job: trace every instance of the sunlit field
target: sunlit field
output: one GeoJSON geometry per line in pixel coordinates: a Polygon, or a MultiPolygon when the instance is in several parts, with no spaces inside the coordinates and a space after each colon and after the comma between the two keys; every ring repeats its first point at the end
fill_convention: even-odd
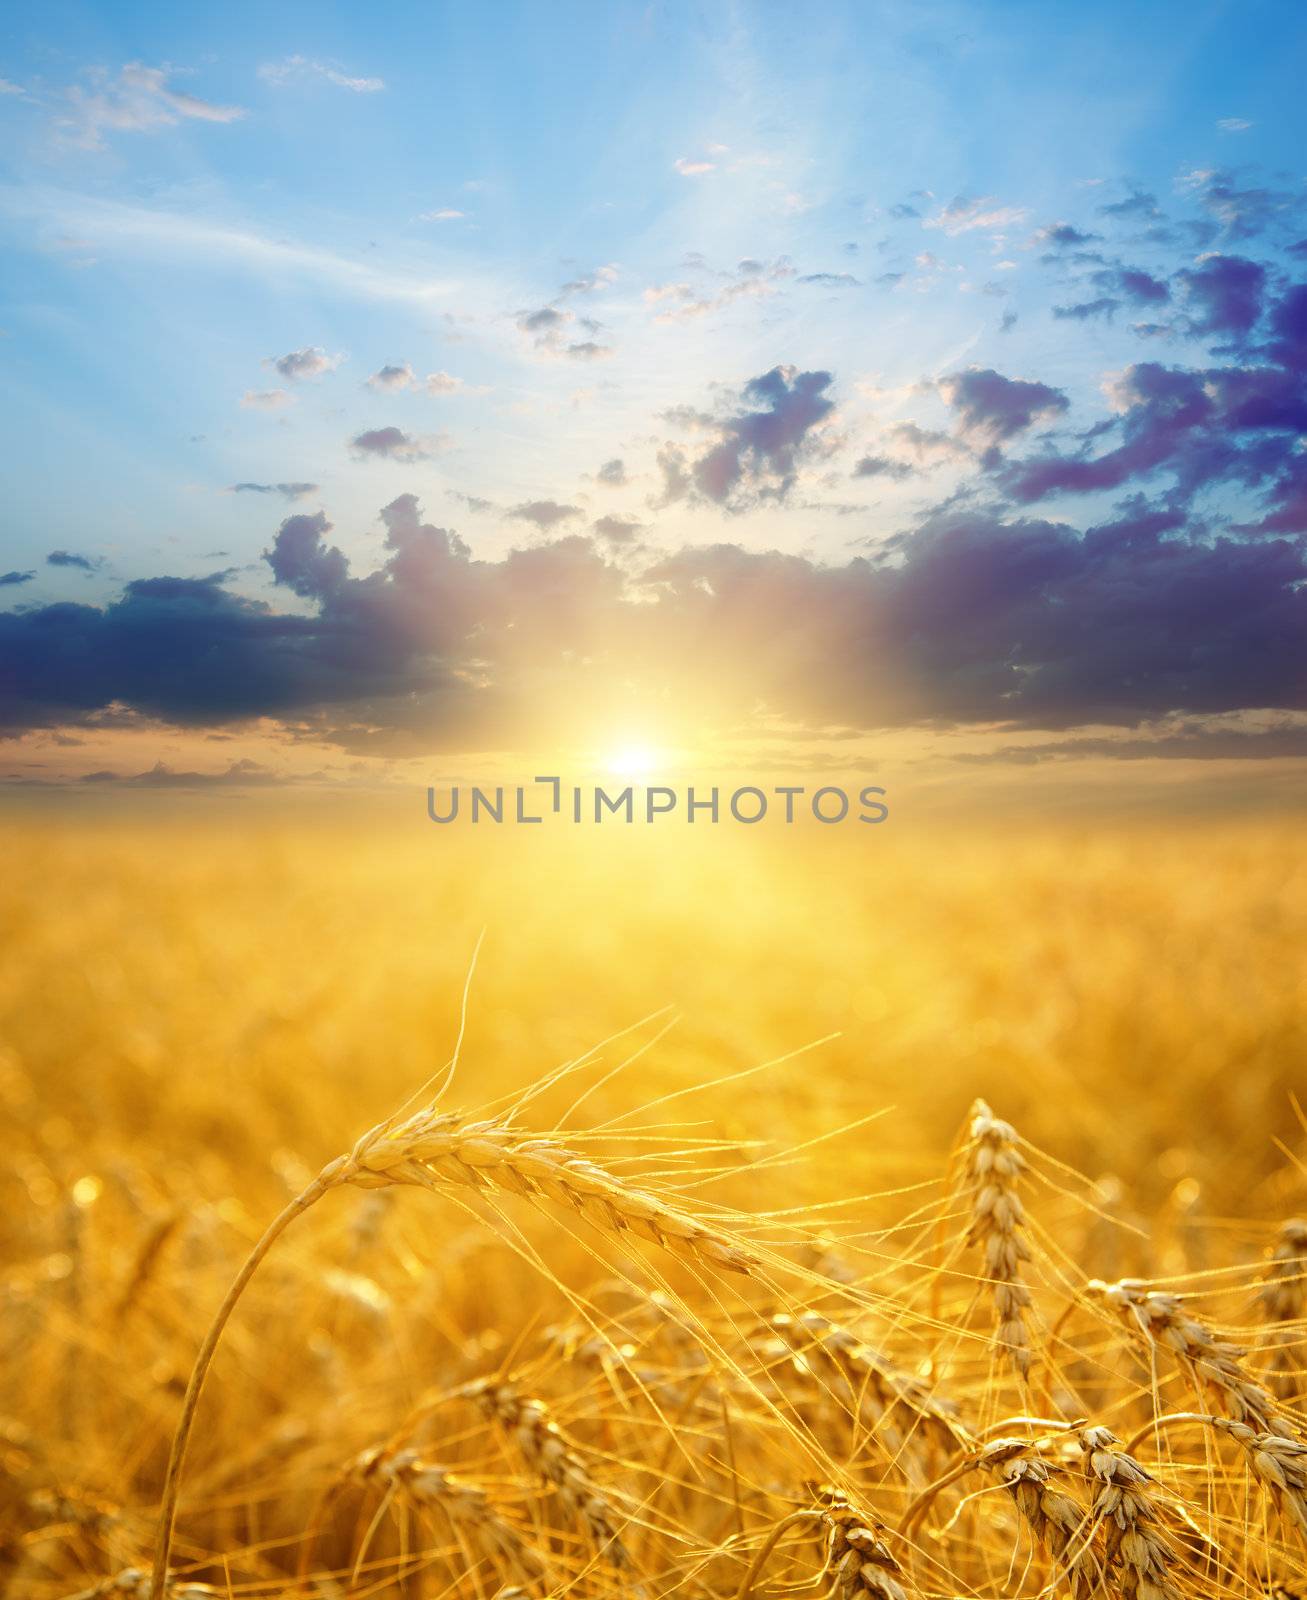
{"type": "Polygon", "coordinates": [[[1128,1599],[1307,1594],[1307,1428],[1304,1423],[1305,1135],[1294,1095],[1307,1084],[1307,886],[1296,824],[1148,824],[849,833],[457,837],[389,816],[234,817],[198,807],[184,819],[10,824],[0,885],[0,1101],[4,1108],[0,1590],[17,1598],[149,1593],[163,1500],[177,1492],[170,1593],[193,1595],[616,1596],[1120,1596],[1128,1599]],[[255,1249],[262,1258],[216,1347],[182,1463],[167,1467],[195,1358],[236,1272],[255,1249]],[[301,1205],[271,1243],[263,1231],[298,1196],[301,1205]]]}

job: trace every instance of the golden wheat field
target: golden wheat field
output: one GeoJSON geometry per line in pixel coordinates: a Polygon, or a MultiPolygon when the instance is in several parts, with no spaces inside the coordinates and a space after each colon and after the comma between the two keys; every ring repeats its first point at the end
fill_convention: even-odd
{"type": "Polygon", "coordinates": [[[637,1597],[1122,1597],[1127,1600],[1307,1594],[1307,1140],[1295,1097],[1307,1048],[1307,884],[1292,824],[956,829],[929,838],[756,840],[440,841],[394,818],[203,816],[11,823],[0,884],[0,1100],[4,1111],[0,1588],[15,1599],[150,1594],[156,1564],[172,1596],[637,1597]],[[229,1317],[198,1390],[191,1372],[221,1307],[229,1317]],[[193,1399],[185,1457],[169,1454],[193,1399]]]}

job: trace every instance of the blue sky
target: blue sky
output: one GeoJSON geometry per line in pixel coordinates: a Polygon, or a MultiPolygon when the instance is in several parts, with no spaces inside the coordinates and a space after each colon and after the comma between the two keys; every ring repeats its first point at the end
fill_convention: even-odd
{"type": "MultiPolygon", "coordinates": [[[[0,606],[29,619],[55,605],[111,609],[134,581],[220,579],[223,595],[291,617],[326,614],[340,596],[265,558],[286,518],[319,516],[319,545],[389,584],[381,509],[414,495],[425,522],[465,540],[474,560],[502,567],[511,550],[591,561],[577,581],[609,606],[615,584],[676,584],[687,549],[802,559],[808,577],[866,558],[903,562],[910,538],[966,503],[993,520],[1033,515],[1016,462],[1040,453],[1087,460],[1154,405],[1119,375],[1145,360],[1177,372],[1265,366],[1270,328],[1303,261],[1302,12],[1287,3],[1055,7],[1039,4],[752,6],[253,7],[45,6],[11,28],[4,52],[0,380],[10,455],[0,606]],[[1231,310],[1237,268],[1203,268],[1212,258],[1258,271],[1252,321],[1231,310]],[[749,390],[774,369],[827,378],[804,389],[792,376],[749,390]],[[958,382],[973,370],[1026,390],[958,382]]],[[[1161,535],[1206,550],[1224,526],[1265,522],[1295,469],[1292,420],[1276,422],[1279,456],[1236,467],[1131,466],[1125,475],[1063,472],[1037,514],[1083,535],[1132,495],[1185,516],[1161,535]]],[[[194,704],[46,686],[13,725],[26,745],[115,708],[155,731],[306,715],[336,749],[345,695],[199,697],[194,704]]],[[[1124,691],[1015,721],[1062,728],[1205,714],[1296,711],[1242,660],[1237,693],[1184,684],[1136,703],[1124,691]]],[[[1006,721],[1000,701],[921,693],[875,710],[856,686],[818,719],[814,694],[764,696],[768,715],[807,726],[1006,721]]],[[[423,669],[359,690],[375,725],[379,700],[482,672],[481,657],[438,629],[414,649],[423,669]]],[[[431,720],[433,743],[514,741],[541,711],[532,714],[431,720]]],[[[1008,666],[1031,645],[1026,625],[998,651],[1008,666]]],[[[718,709],[718,730],[745,731],[740,703],[718,709]]],[[[508,693],[503,660],[478,686],[508,693]]],[[[721,588],[697,569],[687,589],[721,588]]]]}

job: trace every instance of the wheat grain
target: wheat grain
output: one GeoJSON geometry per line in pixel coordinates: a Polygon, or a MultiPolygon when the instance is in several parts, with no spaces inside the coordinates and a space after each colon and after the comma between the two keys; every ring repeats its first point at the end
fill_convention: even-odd
{"type": "Polygon", "coordinates": [[[995,1117],[986,1101],[978,1099],[972,1107],[966,1170],[972,1218],[966,1241],[980,1249],[997,1319],[995,1338],[1020,1376],[1028,1377],[1031,1364],[1026,1314],[1031,1302],[1030,1290],[1022,1280],[1022,1265],[1032,1259],[1024,1228],[1024,1213],[1017,1186],[1027,1167],[1012,1125],[995,1117]]]}
{"type": "Polygon", "coordinates": [[[482,1410],[507,1431],[530,1468],[554,1488],[563,1504],[605,1556],[617,1567],[630,1566],[630,1557],[618,1535],[608,1498],[593,1478],[582,1451],[566,1437],[541,1399],[521,1396],[510,1383],[484,1382],[473,1393],[482,1410]]]}
{"type": "Polygon", "coordinates": [[[1080,1434],[1080,1445],[1085,1457],[1085,1468],[1093,1488],[1091,1508],[1094,1519],[1105,1529],[1104,1556],[1108,1572],[1118,1572],[1123,1600],[1184,1600],[1170,1573],[1175,1554],[1157,1527],[1153,1480],[1134,1458],[1121,1449],[1118,1437],[1104,1426],[1086,1427],[1080,1434]]]}
{"type": "Polygon", "coordinates": [[[1101,1587],[1103,1572],[1090,1543],[1093,1526],[1088,1510],[1059,1484],[1060,1472],[1039,1455],[1031,1442],[1000,1438],[985,1446],[977,1464],[991,1472],[1007,1491],[1034,1539],[1056,1562],[1061,1579],[1067,1584],[1073,1600],[1086,1600],[1101,1587]]]}
{"type": "Polygon", "coordinates": [[[887,1546],[881,1532],[872,1519],[839,1490],[825,1488],[817,1491],[826,1541],[824,1575],[831,1580],[830,1595],[838,1600],[858,1600],[859,1595],[874,1600],[916,1600],[917,1591],[906,1586],[902,1567],[887,1546]]]}
{"type": "Polygon", "coordinates": [[[438,1509],[458,1532],[466,1532],[473,1541],[512,1572],[531,1581],[545,1572],[545,1563],[519,1530],[491,1501],[485,1489],[441,1465],[421,1459],[414,1449],[389,1452],[383,1448],[372,1448],[355,1459],[347,1470],[350,1478],[367,1485],[376,1484],[400,1494],[415,1506],[438,1509]]]}
{"type": "Polygon", "coordinates": [[[822,1376],[837,1383],[844,1399],[869,1434],[880,1435],[892,1459],[909,1460],[916,1439],[949,1450],[969,1447],[970,1440],[955,1405],[932,1394],[924,1384],[902,1372],[850,1330],[815,1311],[775,1314],[767,1324],[787,1349],[807,1365],[820,1362],[830,1370],[822,1376]]]}
{"type": "Polygon", "coordinates": [[[613,1233],[634,1233],[696,1264],[749,1275],[758,1263],[753,1255],[725,1234],[690,1216],[661,1197],[635,1187],[555,1141],[520,1133],[491,1120],[466,1121],[461,1113],[428,1109],[397,1125],[382,1124],[363,1137],[348,1159],[330,1174],[329,1182],[373,1186],[396,1183],[439,1189],[450,1185],[515,1193],[537,1202],[544,1197],[570,1207],[598,1226],[613,1233]]]}
{"type": "Polygon", "coordinates": [[[1144,1282],[1124,1279],[1109,1285],[1093,1279],[1088,1288],[1099,1295],[1148,1346],[1171,1353],[1201,1400],[1211,1394],[1226,1417],[1260,1432],[1292,1439],[1298,1430],[1270,1392],[1244,1371],[1242,1363],[1248,1353],[1243,1347],[1217,1337],[1207,1325],[1187,1313],[1177,1295],[1150,1290],[1144,1282]]]}

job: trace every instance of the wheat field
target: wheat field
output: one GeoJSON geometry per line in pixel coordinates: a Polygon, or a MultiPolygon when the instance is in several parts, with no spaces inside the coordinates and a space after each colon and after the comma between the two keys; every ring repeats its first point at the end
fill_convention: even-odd
{"type": "Polygon", "coordinates": [[[207,811],[130,818],[10,820],[0,886],[0,1101],[4,1108],[0,1588],[15,1599],[153,1594],[156,1564],[173,1596],[622,1596],[1121,1597],[1130,1600],[1307,1593],[1307,1138],[1297,1100],[1307,1039],[1307,898],[1295,826],[1271,821],[962,829],[849,840],[446,838],[385,817],[207,811]]]}

